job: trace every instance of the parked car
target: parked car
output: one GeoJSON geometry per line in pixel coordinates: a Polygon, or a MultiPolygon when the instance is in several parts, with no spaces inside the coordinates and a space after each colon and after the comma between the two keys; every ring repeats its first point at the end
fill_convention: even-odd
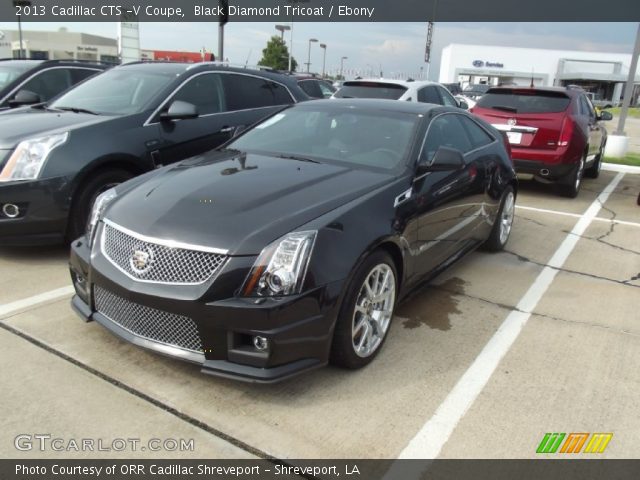
{"type": "Polygon", "coordinates": [[[214,64],[160,63],[129,64],[114,68],[87,81],[48,104],[28,109],[13,110],[0,116],[0,244],[31,244],[55,242],[76,238],[82,234],[94,200],[101,192],[134,176],[173,162],[205,152],[227,141],[239,131],[287,105],[308,98],[292,78],[274,73],[224,67],[214,64]]]}
{"type": "Polygon", "coordinates": [[[511,147],[513,159],[517,173],[533,175],[536,179],[548,182],[556,182],[561,193],[569,197],[576,197],[581,187],[583,174],[591,178],[597,178],[601,169],[602,158],[607,139],[607,131],[600,121],[613,119],[609,112],[597,113],[582,89],[551,87],[519,88],[492,88],[479,100],[472,112],[507,134],[511,147]]]}
{"type": "Polygon", "coordinates": [[[0,111],[16,107],[40,103],[51,99],[67,90],[71,87],[100,72],[112,66],[108,64],[70,60],[25,60],[1,59],[0,64],[0,111]]]}
{"type": "Polygon", "coordinates": [[[462,90],[461,86],[457,83],[443,83],[442,86],[444,86],[453,96],[457,96],[461,94],[462,90]]]}
{"type": "Polygon", "coordinates": [[[439,83],[428,81],[373,79],[372,79],[345,81],[341,88],[334,94],[333,98],[372,98],[429,103],[468,109],[466,102],[455,99],[451,93],[439,83]]]}
{"type": "Polygon", "coordinates": [[[377,100],[315,101],[299,103],[274,115],[218,149],[147,174],[103,193],[95,203],[86,236],[72,243],[70,267],[76,293],[71,304],[84,320],[95,320],[128,342],[199,365],[205,373],[262,382],[276,381],[329,362],[352,369],[366,365],[381,351],[398,299],[479,245],[498,251],[506,245],[512,225],[518,183],[500,132],[461,109],[420,103],[377,100]]]}
{"type": "Polygon", "coordinates": [[[330,98],[337,90],[330,81],[328,81],[314,75],[308,74],[294,74],[295,77],[302,90],[310,97],[316,99],[330,98]]]}
{"type": "Polygon", "coordinates": [[[491,86],[486,84],[469,84],[463,89],[462,94],[463,96],[471,99],[477,101],[481,97],[488,91],[491,86]]]}

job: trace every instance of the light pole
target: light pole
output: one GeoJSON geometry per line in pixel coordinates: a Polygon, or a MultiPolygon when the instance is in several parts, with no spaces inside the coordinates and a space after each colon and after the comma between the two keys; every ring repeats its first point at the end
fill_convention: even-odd
{"type": "Polygon", "coordinates": [[[344,64],[344,60],[346,60],[349,58],[345,56],[344,56],[342,57],[341,58],[340,75],[340,80],[344,80],[343,71],[344,64]]]}
{"type": "MultiPolygon", "coordinates": [[[[18,58],[21,59],[23,58],[23,38],[21,24],[21,15],[18,15],[19,37],[19,53],[18,58]]],[[[13,0],[14,7],[27,7],[32,5],[30,0],[13,0]]]]}
{"type": "Polygon", "coordinates": [[[318,42],[318,39],[312,38],[310,38],[308,42],[308,60],[306,64],[307,66],[307,73],[311,72],[310,71],[310,59],[311,43],[315,43],[318,42]]]}
{"type": "Polygon", "coordinates": [[[325,78],[325,73],[326,57],[326,53],[327,45],[323,43],[322,43],[319,45],[322,50],[323,48],[323,61],[322,74],[322,78],[325,78]]]}
{"type": "Polygon", "coordinates": [[[291,30],[291,27],[288,25],[283,25],[277,24],[279,25],[275,25],[275,29],[281,32],[281,39],[284,44],[284,32],[287,31],[291,30]]]}

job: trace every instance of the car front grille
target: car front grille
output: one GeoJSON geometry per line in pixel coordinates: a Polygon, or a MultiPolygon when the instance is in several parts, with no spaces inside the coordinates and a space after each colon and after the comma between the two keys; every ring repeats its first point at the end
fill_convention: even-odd
{"type": "Polygon", "coordinates": [[[203,353],[201,341],[196,324],[193,320],[187,317],[143,306],[116,295],[96,285],[94,291],[95,308],[101,314],[130,333],[148,340],[179,348],[201,354],[203,353]]]}
{"type": "Polygon", "coordinates": [[[108,260],[133,279],[145,282],[173,284],[186,284],[195,285],[204,283],[218,271],[226,260],[226,255],[207,251],[173,247],[142,239],[121,230],[112,224],[105,222],[102,238],[102,251],[108,260]]]}

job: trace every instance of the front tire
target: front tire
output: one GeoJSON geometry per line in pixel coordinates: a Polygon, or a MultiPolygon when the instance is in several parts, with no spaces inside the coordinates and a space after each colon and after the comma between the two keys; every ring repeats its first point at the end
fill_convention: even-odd
{"type": "Polygon", "coordinates": [[[512,186],[508,186],[503,194],[501,201],[500,208],[489,237],[483,246],[486,250],[495,252],[503,250],[508,241],[511,231],[515,214],[515,193],[512,186]]]}
{"type": "Polygon", "coordinates": [[[384,343],[392,320],[396,302],[398,285],[397,272],[394,262],[387,253],[379,250],[367,257],[357,268],[350,283],[337,320],[330,355],[331,363],[348,369],[358,369],[370,363],[378,354],[384,343]]]}
{"type": "Polygon", "coordinates": [[[80,186],[73,199],[72,206],[69,217],[66,239],[70,242],[83,235],[86,229],[87,223],[96,198],[103,192],[120,184],[132,178],[133,174],[127,170],[119,169],[103,170],[91,176],[85,183],[80,186]]]}

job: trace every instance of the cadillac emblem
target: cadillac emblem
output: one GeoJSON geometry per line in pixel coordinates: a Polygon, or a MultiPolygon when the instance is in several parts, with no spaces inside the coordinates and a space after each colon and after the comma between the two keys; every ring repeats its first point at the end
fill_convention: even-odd
{"type": "Polygon", "coordinates": [[[147,272],[151,268],[154,261],[154,257],[153,250],[147,247],[143,246],[135,246],[133,250],[129,263],[132,270],[135,274],[141,275],[147,272]]]}
{"type": "Polygon", "coordinates": [[[517,120],[514,118],[510,118],[509,120],[508,118],[507,124],[510,126],[515,126],[517,124],[517,120]]]}

